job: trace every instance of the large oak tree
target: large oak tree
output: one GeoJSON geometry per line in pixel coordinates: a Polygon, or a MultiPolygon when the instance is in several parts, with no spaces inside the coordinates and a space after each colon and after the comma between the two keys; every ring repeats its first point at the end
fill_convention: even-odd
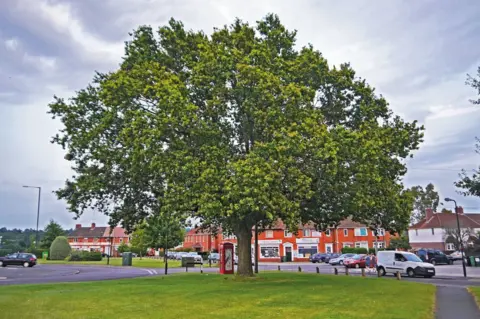
{"type": "Polygon", "coordinates": [[[148,26],[140,26],[126,45],[125,56],[119,70],[106,74],[97,74],[92,84],[68,101],[58,98],[50,105],[50,114],[61,119],[65,126],[53,140],[64,147],[76,173],[57,194],[59,198],[66,199],[72,212],[78,215],[91,206],[110,216],[110,224],[122,223],[127,229],[149,216],[166,213],[178,219],[195,217],[206,227],[234,233],[238,237],[239,275],[252,276],[251,251],[252,227],[257,224],[264,228],[281,219],[293,230],[302,222],[312,221],[321,229],[337,224],[346,217],[368,224],[373,229],[380,227],[395,231],[404,229],[408,223],[413,201],[411,193],[405,190],[400,180],[406,172],[405,160],[422,140],[422,129],[416,122],[408,123],[393,114],[384,98],[380,96],[346,64],[331,68],[324,57],[310,45],[299,49],[295,47],[296,32],[287,30],[276,15],[268,15],[254,27],[237,19],[232,25],[217,29],[209,36],[201,32],[187,31],[181,22],[172,20],[156,33],[148,26]]]}

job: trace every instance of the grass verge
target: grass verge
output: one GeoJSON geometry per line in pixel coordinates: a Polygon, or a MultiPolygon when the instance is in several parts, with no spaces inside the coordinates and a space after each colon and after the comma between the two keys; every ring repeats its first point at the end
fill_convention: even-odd
{"type": "Polygon", "coordinates": [[[476,287],[469,287],[468,289],[470,292],[474,297],[479,307],[480,307],[480,287],[478,286],[474,286],[476,287]]]}
{"type": "Polygon", "coordinates": [[[435,287],[430,285],[386,279],[290,273],[263,273],[254,279],[243,280],[232,276],[205,274],[187,274],[163,277],[150,277],[134,279],[110,281],[37,285],[0,286],[0,318],[72,319],[81,318],[115,319],[128,318],[208,318],[320,318],[343,319],[381,318],[390,319],[432,319],[435,294],[435,287]]]}
{"type": "MultiPolygon", "coordinates": [[[[164,263],[163,259],[143,258],[142,259],[138,258],[132,258],[132,266],[136,267],[147,268],[161,268],[165,267],[165,263],[164,263]]],[[[89,261],[71,262],[62,260],[58,261],[38,259],[38,264],[70,264],[93,265],[102,265],[107,266],[107,258],[103,258],[102,261],[89,261]]],[[[122,266],[122,258],[110,258],[109,265],[114,266],[122,266]]],[[[169,267],[180,267],[181,265],[180,261],[173,260],[169,260],[168,263],[169,267]]],[[[208,262],[207,264],[204,266],[208,266],[208,262]]]]}

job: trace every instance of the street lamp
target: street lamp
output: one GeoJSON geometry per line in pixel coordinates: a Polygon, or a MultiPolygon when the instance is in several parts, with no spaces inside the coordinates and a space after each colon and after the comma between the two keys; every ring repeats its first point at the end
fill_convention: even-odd
{"type": "Polygon", "coordinates": [[[33,188],[38,189],[38,199],[37,212],[36,231],[36,235],[35,248],[38,248],[39,236],[39,229],[38,231],[39,225],[39,218],[40,210],[41,192],[41,187],[35,186],[29,186],[25,185],[22,187],[27,188],[33,188]]]}
{"type": "Polygon", "coordinates": [[[462,240],[460,225],[458,213],[458,209],[457,202],[453,199],[449,198],[445,198],[445,201],[448,202],[454,202],[455,207],[455,211],[457,223],[457,227],[460,244],[461,251],[462,255],[462,261],[464,277],[467,277],[466,271],[465,258],[464,253],[463,238],[462,240]]]}

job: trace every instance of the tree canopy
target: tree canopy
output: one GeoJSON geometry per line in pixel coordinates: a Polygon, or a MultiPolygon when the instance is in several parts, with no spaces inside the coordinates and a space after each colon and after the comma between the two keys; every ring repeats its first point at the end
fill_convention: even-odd
{"type": "Polygon", "coordinates": [[[410,189],[414,197],[413,211],[411,217],[411,224],[416,223],[425,218],[427,208],[431,208],[435,212],[440,204],[440,200],[439,193],[435,190],[435,186],[430,182],[424,189],[421,185],[415,186],[410,189]]]}
{"type": "Polygon", "coordinates": [[[65,230],[61,227],[61,225],[56,222],[52,219],[51,219],[47,225],[44,230],[44,235],[42,240],[41,241],[41,248],[50,248],[51,245],[54,240],[59,236],[65,236],[66,234],[65,230]]]}
{"type": "Polygon", "coordinates": [[[238,237],[239,275],[252,275],[251,252],[252,227],[257,223],[264,228],[280,219],[294,231],[300,223],[312,221],[321,229],[337,224],[346,217],[368,224],[373,229],[380,227],[393,231],[404,230],[408,224],[413,200],[411,192],[404,189],[401,179],[406,172],[405,160],[422,140],[422,128],[415,122],[406,122],[392,112],[384,98],[356,74],[349,64],[331,67],[321,53],[310,45],[296,49],[296,31],[287,30],[276,15],[270,14],[253,26],[238,19],[231,25],[216,29],[208,36],[202,32],[187,31],[182,23],[173,19],[155,33],[150,26],[141,26],[131,34],[132,39],[126,43],[125,55],[119,69],[107,74],[97,73],[91,84],[67,101],[57,97],[50,105],[50,113],[65,125],[53,141],[67,150],[66,159],[71,161],[75,174],[57,194],[59,198],[67,200],[70,210],[78,216],[90,206],[109,216],[111,225],[121,222],[128,230],[145,218],[168,213],[179,221],[191,217],[198,219],[204,227],[232,232],[238,237]]]}

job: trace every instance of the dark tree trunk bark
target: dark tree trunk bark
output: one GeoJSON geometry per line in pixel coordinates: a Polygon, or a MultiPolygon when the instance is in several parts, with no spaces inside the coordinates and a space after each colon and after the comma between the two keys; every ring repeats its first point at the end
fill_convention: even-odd
{"type": "Polygon", "coordinates": [[[238,258],[238,262],[237,275],[242,276],[249,277],[253,277],[254,275],[252,267],[252,257],[251,248],[252,232],[251,227],[242,227],[236,230],[236,234],[237,238],[238,258]]]}

